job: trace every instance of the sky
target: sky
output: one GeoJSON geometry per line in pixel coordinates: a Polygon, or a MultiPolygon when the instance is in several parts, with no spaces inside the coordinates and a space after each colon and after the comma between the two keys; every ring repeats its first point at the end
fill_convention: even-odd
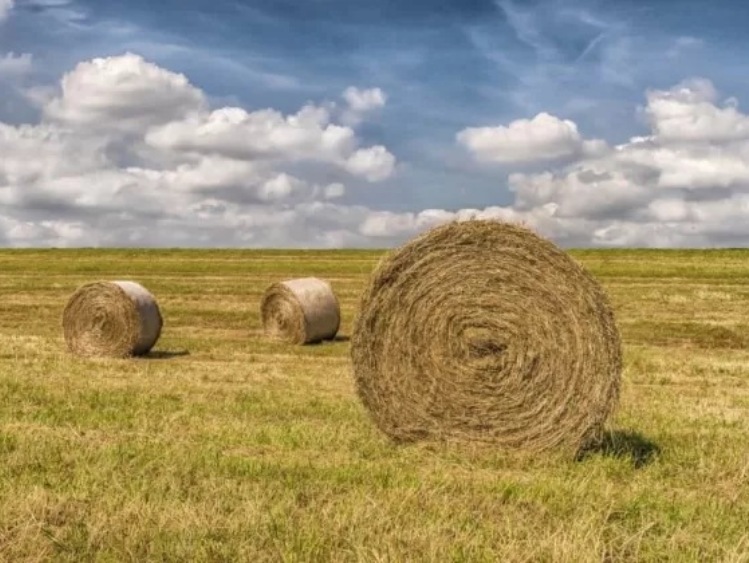
{"type": "Polygon", "coordinates": [[[745,39],[749,2],[720,0],[708,4],[691,0],[369,0],[210,0],[0,0],[0,247],[390,247],[446,221],[481,218],[520,222],[565,247],[745,247],[749,238],[749,44],[745,39]]]}

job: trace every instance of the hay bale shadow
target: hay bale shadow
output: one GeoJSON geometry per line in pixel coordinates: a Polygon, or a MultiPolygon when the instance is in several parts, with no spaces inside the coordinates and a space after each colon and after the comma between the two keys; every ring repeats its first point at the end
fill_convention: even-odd
{"type": "Polygon", "coordinates": [[[152,351],[145,355],[140,357],[143,359],[155,360],[159,360],[170,359],[176,357],[186,356],[190,355],[189,350],[184,350],[170,351],[161,350],[157,351],[152,351]]]}
{"type": "Polygon", "coordinates": [[[334,338],[328,339],[312,342],[306,343],[305,346],[320,346],[333,344],[341,342],[349,342],[350,337],[345,335],[336,335],[334,338]]]}
{"type": "Polygon", "coordinates": [[[639,433],[630,431],[613,430],[606,432],[599,441],[583,449],[578,456],[578,461],[582,461],[592,455],[599,455],[617,458],[631,458],[634,467],[638,469],[653,462],[661,450],[656,443],[639,433]]]}

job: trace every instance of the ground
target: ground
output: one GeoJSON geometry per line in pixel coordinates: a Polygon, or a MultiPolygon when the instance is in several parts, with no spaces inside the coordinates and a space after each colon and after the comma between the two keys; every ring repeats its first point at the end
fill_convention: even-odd
{"type": "Polygon", "coordinates": [[[518,456],[466,445],[394,445],[373,426],[355,394],[346,339],[318,346],[296,347],[267,342],[261,332],[258,304],[266,285],[281,279],[313,275],[331,280],[343,306],[342,336],[349,335],[359,293],[381,253],[374,251],[258,251],[0,250],[0,561],[749,561],[749,251],[579,251],[571,253],[600,280],[612,298],[624,344],[623,391],[605,446],[576,461],[548,456],[518,456]],[[84,360],[69,356],[62,340],[61,314],[67,298],[82,282],[133,278],[156,294],[165,319],[164,331],[151,358],[125,360],[84,360]]]}

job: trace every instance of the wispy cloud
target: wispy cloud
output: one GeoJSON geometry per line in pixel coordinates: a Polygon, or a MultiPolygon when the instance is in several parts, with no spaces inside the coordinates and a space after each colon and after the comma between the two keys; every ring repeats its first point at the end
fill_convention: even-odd
{"type": "Polygon", "coordinates": [[[583,60],[596,49],[599,45],[606,37],[606,32],[601,32],[591,40],[588,43],[582,51],[574,61],[574,63],[578,63],[583,60]]]}
{"type": "Polygon", "coordinates": [[[702,39],[690,36],[680,36],[673,40],[672,44],[666,52],[666,57],[672,59],[676,59],[684,55],[704,47],[705,41],[702,39]]]}
{"type": "Polygon", "coordinates": [[[663,86],[665,80],[676,81],[692,72],[678,54],[699,48],[700,40],[683,38],[678,29],[643,29],[640,7],[623,10],[618,5],[576,0],[562,0],[528,3],[509,0],[496,0],[502,18],[477,22],[464,26],[465,35],[475,51],[496,69],[495,82],[480,86],[501,108],[500,115],[511,119],[528,118],[545,111],[576,119],[583,129],[597,136],[613,130],[620,138],[636,134],[642,125],[632,120],[628,108],[636,103],[642,91],[655,82],[663,86]]]}
{"type": "Polygon", "coordinates": [[[497,5],[502,11],[508,23],[520,41],[533,49],[539,60],[546,61],[552,61],[559,58],[559,53],[552,43],[548,41],[539,26],[532,9],[523,9],[518,6],[511,0],[497,0],[497,5]]]}
{"type": "Polygon", "coordinates": [[[0,56],[0,77],[5,76],[12,76],[16,77],[24,75],[30,72],[32,67],[32,56],[27,53],[17,54],[10,52],[0,56]]]}
{"type": "Polygon", "coordinates": [[[31,0],[19,5],[19,9],[22,7],[24,11],[30,12],[38,16],[42,16],[51,20],[57,24],[68,28],[79,29],[86,29],[88,26],[87,19],[88,13],[86,9],[74,0],[31,0]]]}
{"type": "Polygon", "coordinates": [[[2,23],[8,16],[14,5],[14,0],[0,0],[0,23],[2,23]]]}

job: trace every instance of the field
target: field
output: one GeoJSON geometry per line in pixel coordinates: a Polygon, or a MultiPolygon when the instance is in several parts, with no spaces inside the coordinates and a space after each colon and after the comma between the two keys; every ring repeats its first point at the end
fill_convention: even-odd
{"type": "Polygon", "coordinates": [[[291,347],[262,339],[258,302],[267,284],[289,277],[315,275],[332,281],[343,307],[342,335],[349,335],[360,290],[381,253],[368,251],[219,251],[48,250],[0,252],[0,561],[749,561],[749,251],[577,251],[572,253],[603,283],[611,296],[624,342],[625,366],[621,403],[604,446],[578,460],[508,455],[484,448],[455,445],[393,445],[374,428],[354,392],[345,338],[319,346],[291,347]],[[157,295],[165,320],[164,332],[151,357],[131,360],[80,360],[65,352],[60,323],[63,304],[79,284],[100,279],[134,279],[157,295]]]}

